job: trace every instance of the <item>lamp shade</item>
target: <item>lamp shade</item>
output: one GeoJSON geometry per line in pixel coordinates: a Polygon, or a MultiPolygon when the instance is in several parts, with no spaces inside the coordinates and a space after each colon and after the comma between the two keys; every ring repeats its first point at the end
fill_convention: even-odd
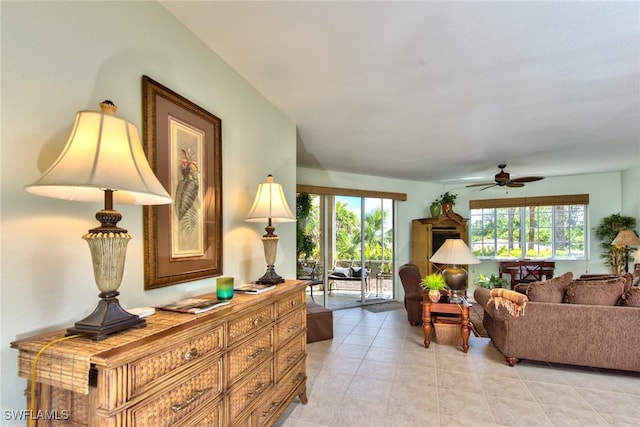
{"type": "Polygon", "coordinates": [[[464,241],[460,239],[447,239],[444,243],[429,260],[431,263],[448,264],[477,264],[481,262],[471,251],[464,241]]]}
{"type": "Polygon", "coordinates": [[[268,175],[266,182],[259,184],[255,199],[245,221],[252,222],[267,222],[270,220],[273,222],[292,222],[296,220],[287,204],[283,189],[280,184],[273,182],[274,179],[272,175],[268,175]]]}
{"type": "Polygon", "coordinates": [[[627,230],[621,230],[615,238],[611,243],[611,245],[622,246],[636,246],[640,245],[640,240],[633,230],[627,230]]]}
{"type": "Polygon", "coordinates": [[[102,111],[81,111],[77,113],[74,126],[68,141],[59,157],[47,171],[34,183],[25,187],[26,191],[37,195],[68,200],[91,202],[104,202],[104,190],[114,190],[113,198],[116,203],[143,205],[168,204],[172,201],[170,196],[154,174],[148,162],[141,144],[136,126],[131,122],[115,116],[116,107],[109,100],[101,103],[102,111]]]}

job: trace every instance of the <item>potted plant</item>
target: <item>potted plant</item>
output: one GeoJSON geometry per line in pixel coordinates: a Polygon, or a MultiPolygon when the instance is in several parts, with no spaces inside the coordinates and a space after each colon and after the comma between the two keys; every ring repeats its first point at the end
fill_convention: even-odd
{"type": "Polygon", "coordinates": [[[485,274],[480,273],[474,283],[475,284],[481,287],[489,289],[498,288],[507,288],[509,283],[507,280],[493,273],[489,276],[483,275],[485,274]]]}
{"type": "Polygon", "coordinates": [[[438,273],[433,273],[428,275],[421,280],[420,284],[422,288],[429,291],[428,294],[430,300],[434,303],[438,302],[442,296],[441,291],[446,289],[446,283],[443,275],[438,273]]]}
{"type": "Polygon", "coordinates": [[[451,211],[453,206],[455,203],[458,195],[454,193],[449,193],[451,192],[447,191],[441,195],[440,196],[437,200],[441,205],[442,207],[442,211],[445,213],[451,211]]]}
{"type": "Polygon", "coordinates": [[[636,225],[636,218],[619,214],[612,214],[606,217],[602,218],[598,226],[594,228],[596,238],[600,240],[601,254],[601,258],[605,259],[605,264],[611,268],[611,273],[618,274],[622,272],[621,269],[622,265],[615,262],[620,256],[615,252],[619,250],[611,244],[621,229],[634,229],[636,225]]]}

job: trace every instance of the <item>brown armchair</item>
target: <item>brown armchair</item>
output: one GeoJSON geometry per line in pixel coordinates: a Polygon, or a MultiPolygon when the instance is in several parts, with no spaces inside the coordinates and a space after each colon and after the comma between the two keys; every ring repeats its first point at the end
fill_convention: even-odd
{"type": "Polygon", "coordinates": [[[421,277],[420,271],[417,265],[410,263],[400,266],[399,275],[405,292],[404,303],[407,313],[409,323],[413,326],[417,326],[421,324],[422,320],[422,296],[423,290],[420,285],[421,277]]]}

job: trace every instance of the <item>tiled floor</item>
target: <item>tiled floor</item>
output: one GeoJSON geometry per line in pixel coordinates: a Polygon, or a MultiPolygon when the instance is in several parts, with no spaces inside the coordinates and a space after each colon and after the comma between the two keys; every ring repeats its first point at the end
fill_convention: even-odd
{"type": "Polygon", "coordinates": [[[361,308],[334,311],[334,339],[308,344],[308,405],[302,405],[297,398],[277,424],[281,427],[317,426],[357,427],[390,426],[394,427],[431,426],[640,426],[640,374],[596,370],[587,368],[559,366],[524,361],[510,368],[488,339],[477,338],[471,335],[469,352],[465,355],[460,348],[432,343],[429,349],[424,348],[422,328],[408,326],[405,310],[372,313],[361,308]]]}

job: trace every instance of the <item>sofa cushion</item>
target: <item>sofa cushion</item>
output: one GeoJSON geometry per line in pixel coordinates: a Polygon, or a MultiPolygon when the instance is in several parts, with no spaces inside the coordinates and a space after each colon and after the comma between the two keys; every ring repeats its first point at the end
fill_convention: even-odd
{"type": "Polygon", "coordinates": [[[331,275],[337,277],[348,277],[350,272],[350,269],[346,267],[335,267],[332,272],[331,275]]]}
{"type": "Polygon", "coordinates": [[[530,302],[563,303],[567,286],[571,283],[573,276],[573,272],[567,272],[559,276],[543,281],[530,283],[526,290],[526,294],[530,302]]]}
{"type": "Polygon", "coordinates": [[[625,306],[636,307],[640,307],[640,287],[632,287],[623,294],[621,298],[621,305],[625,306]]]}
{"type": "Polygon", "coordinates": [[[618,278],[601,280],[588,280],[590,281],[579,280],[571,282],[567,288],[565,298],[565,302],[571,304],[600,305],[611,306],[616,305],[624,291],[626,279],[623,276],[618,278]]]}
{"type": "Polygon", "coordinates": [[[360,267],[351,267],[350,270],[350,274],[353,278],[354,277],[360,278],[362,273],[362,268],[360,267]]]}
{"type": "Polygon", "coordinates": [[[624,290],[625,292],[630,289],[634,282],[633,274],[629,273],[620,275],[612,274],[585,274],[580,276],[577,280],[583,281],[584,280],[591,281],[596,280],[600,280],[613,279],[622,277],[625,279],[625,283],[624,290]]]}

